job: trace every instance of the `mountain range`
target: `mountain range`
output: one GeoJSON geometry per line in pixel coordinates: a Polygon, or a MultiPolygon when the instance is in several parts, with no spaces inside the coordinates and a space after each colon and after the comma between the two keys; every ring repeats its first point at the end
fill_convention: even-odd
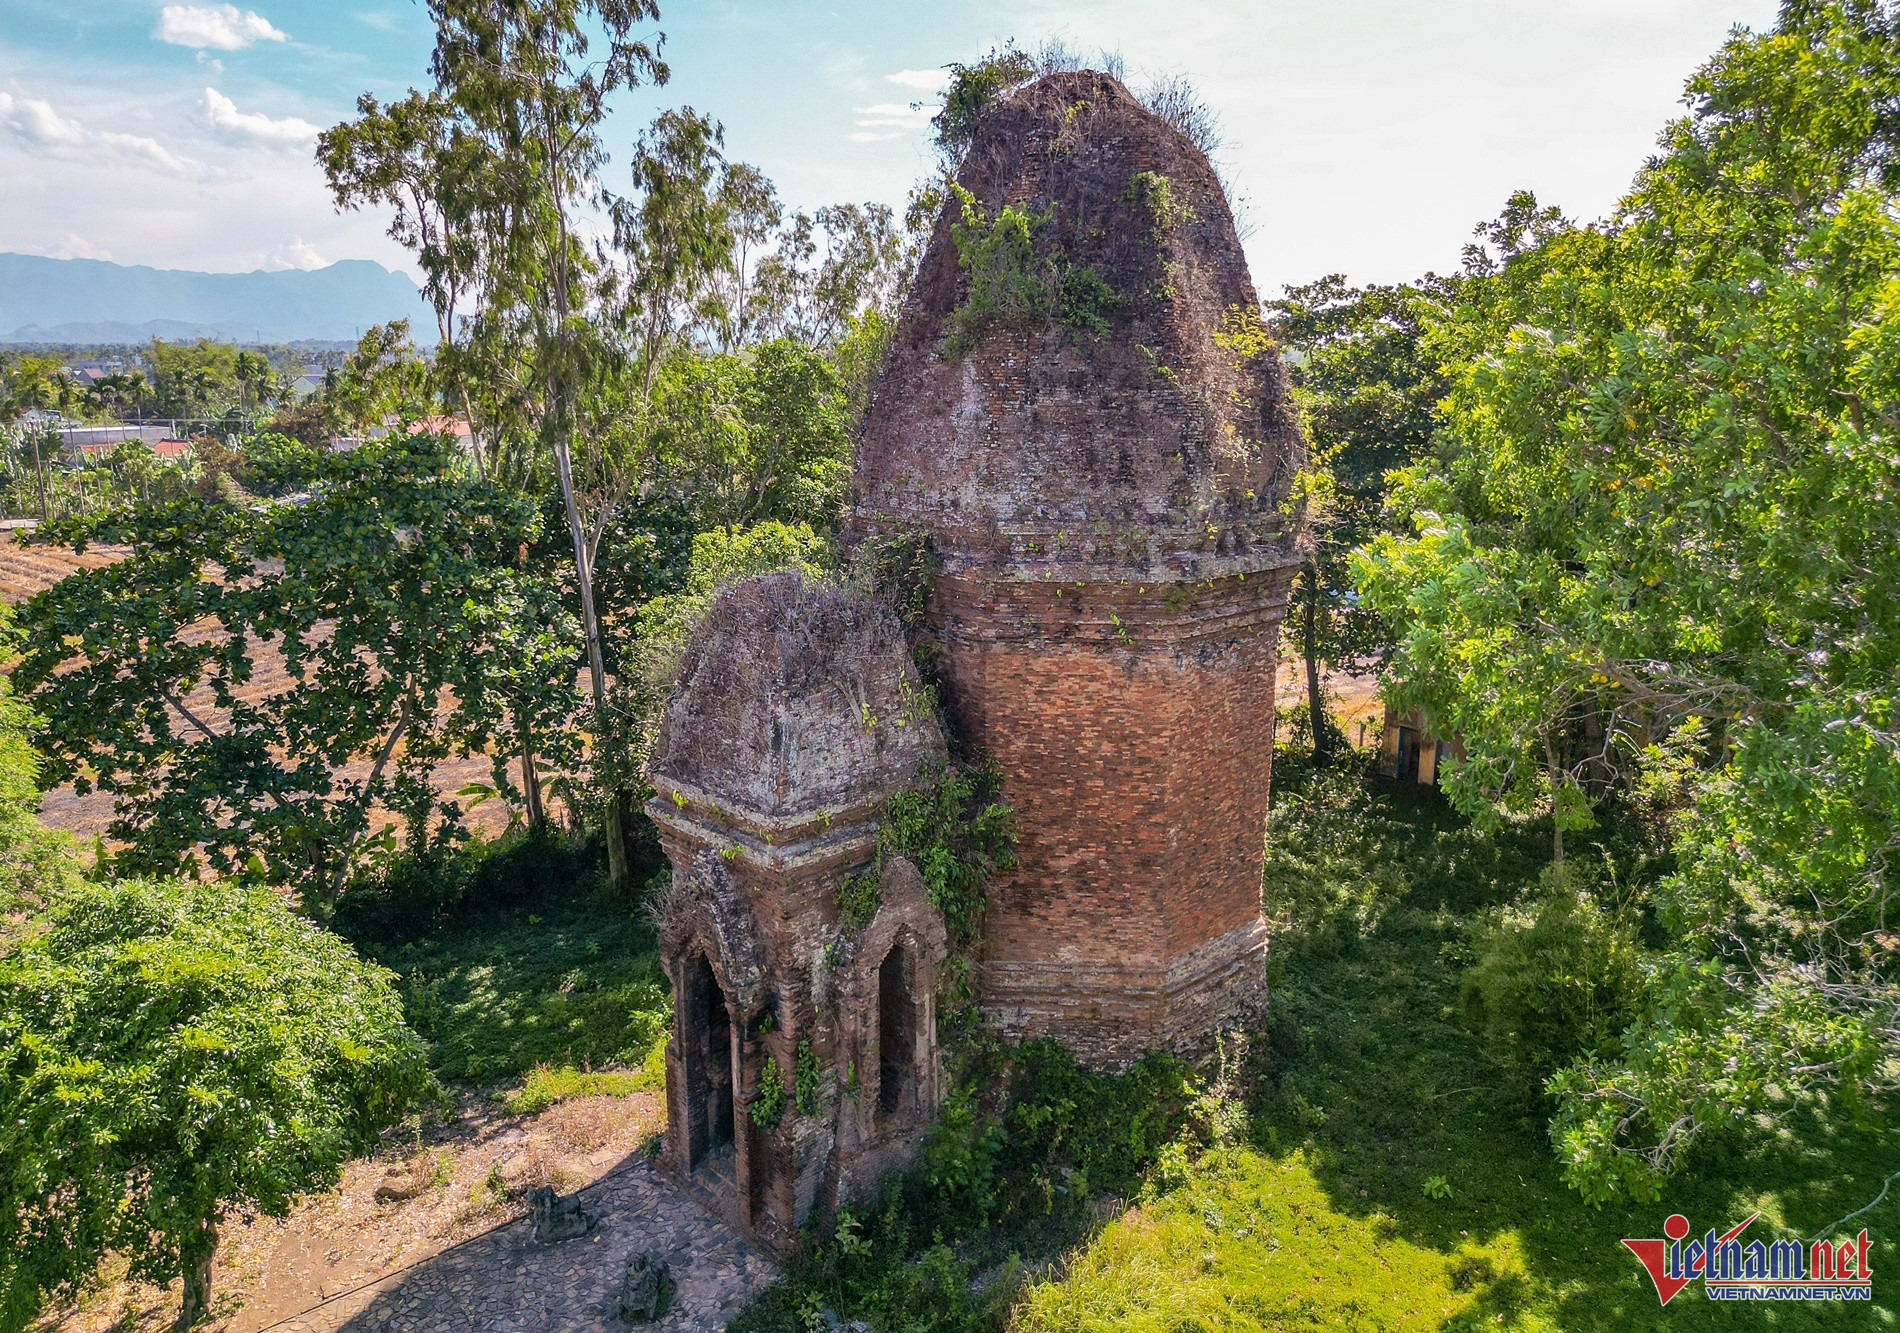
{"type": "Polygon", "coordinates": [[[408,317],[418,343],[434,343],[436,322],[413,280],[368,260],[344,260],[319,269],[214,273],[158,269],[87,259],[59,259],[0,252],[0,343],[109,344],[206,337],[245,343],[353,340],[372,324],[408,317]]]}

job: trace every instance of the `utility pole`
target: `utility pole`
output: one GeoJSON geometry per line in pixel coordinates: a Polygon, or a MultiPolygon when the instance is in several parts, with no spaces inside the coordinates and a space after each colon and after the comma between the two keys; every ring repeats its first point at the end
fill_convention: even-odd
{"type": "Polygon", "coordinates": [[[48,508],[47,485],[41,453],[39,432],[34,432],[33,439],[36,477],[39,483],[41,518],[43,524],[50,521],[48,508]]]}

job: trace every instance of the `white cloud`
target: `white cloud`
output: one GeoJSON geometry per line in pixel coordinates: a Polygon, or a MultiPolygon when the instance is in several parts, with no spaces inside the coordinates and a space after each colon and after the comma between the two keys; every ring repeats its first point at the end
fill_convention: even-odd
{"type": "Polygon", "coordinates": [[[906,87],[940,93],[949,86],[951,75],[947,70],[901,70],[884,76],[887,81],[906,87]]]}
{"type": "Polygon", "coordinates": [[[194,177],[203,174],[201,164],[173,153],[153,138],[116,132],[95,132],[76,121],[63,117],[46,101],[0,92],[0,126],[4,126],[24,149],[39,156],[80,156],[86,160],[109,159],[182,177],[194,177]]]}
{"type": "Polygon", "coordinates": [[[328,264],[315,248],[305,243],[300,236],[272,250],[265,260],[265,268],[273,270],[297,269],[306,271],[324,267],[328,264]]]}
{"type": "Polygon", "coordinates": [[[159,22],[151,35],[158,40],[176,45],[229,51],[243,49],[260,40],[284,42],[288,36],[254,11],[241,11],[231,4],[212,6],[186,5],[167,5],[161,11],[159,22]]]}
{"type": "MultiPolygon", "coordinates": [[[[926,128],[936,112],[936,108],[895,103],[880,103],[854,109],[861,118],[854,123],[861,129],[920,130],[926,128]]],[[[868,136],[850,136],[852,142],[873,142],[900,136],[894,133],[868,136]]]]}
{"type": "Polygon", "coordinates": [[[896,103],[879,103],[871,106],[854,108],[858,114],[919,123],[927,122],[936,112],[936,108],[927,106],[896,103]]]}
{"type": "Polygon", "coordinates": [[[368,12],[356,12],[355,17],[360,21],[372,27],[385,31],[394,31],[397,25],[396,15],[387,11],[372,11],[368,12]]]}
{"type": "Polygon", "coordinates": [[[241,113],[233,101],[214,88],[206,87],[202,100],[210,126],[230,136],[261,143],[286,146],[302,146],[314,141],[320,131],[316,125],[295,117],[275,119],[260,113],[241,113]]]}
{"type": "Polygon", "coordinates": [[[896,139],[902,137],[901,132],[895,131],[881,133],[864,131],[851,132],[845,136],[849,142],[858,143],[872,143],[896,139]]]}
{"type": "Polygon", "coordinates": [[[109,261],[112,257],[111,252],[95,245],[85,238],[69,231],[61,242],[42,251],[48,257],[59,259],[92,259],[109,261]]]}
{"type": "Polygon", "coordinates": [[[194,160],[176,155],[153,138],[113,132],[101,132],[91,137],[101,151],[137,165],[143,165],[168,174],[184,177],[194,177],[202,174],[202,166],[194,160]]]}
{"type": "Polygon", "coordinates": [[[59,115],[47,102],[0,92],[0,121],[26,148],[43,151],[77,146],[84,142],[85,134],[82,126],[59,115]]]}

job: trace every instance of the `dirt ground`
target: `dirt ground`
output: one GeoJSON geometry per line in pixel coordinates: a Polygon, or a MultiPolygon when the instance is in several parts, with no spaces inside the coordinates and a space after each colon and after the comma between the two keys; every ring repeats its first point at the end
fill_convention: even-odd
{"type": "MultiPolygon", "coordinates": [[[[1377,747],[1383,730],[1383,704],[1378,696],[1378,679],[1376,673],[1357,676],[1334,670],[1321,673],[1321,688],[1329,711],[1356,747],[1377,747]]],[[[1299,657],[1283,657],[1278,666],[1277,711],[1283,729],[1297,710],[1304,710],[1307,704],[1305,666],[1299,657]]]]}
{"type": "MultiPolygon", "coordinates": [[[[532,1116],[509,1116],[493,1103],[465,1096],[449,1121],[348,1165],[338,1189],[306,1199],[284,1220],[245,1216],[225,1224],[214,1270],[214,1314],[207,1333],[257,1333],[344,1292],[418,1262],[525,1213],[524,1193],[535,1185],[550,1184],[563,1194],[599,1180],[635,1154],[665,1122],[662,1098],[651,1092],[625,1097],[579,1097],[532,1116]]],[[[165,1289],[113,1281],[34,1326],[37,1333],[156,1333],[176,1317],[179,1285],[165,1289]]]]}

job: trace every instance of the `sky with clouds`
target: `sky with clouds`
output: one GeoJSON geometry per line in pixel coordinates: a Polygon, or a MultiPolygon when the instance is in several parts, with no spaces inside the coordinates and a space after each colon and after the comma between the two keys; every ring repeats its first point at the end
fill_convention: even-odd
{"type": "MultiPolygon", "coordinates": [[[[1056,37],[1082,53],[1118,52],[1133,84],[1176,74],[1191,78],[1223,122],[1223,166],[1243,200],[1249,257],[1262,294],[1333,271],[1359,281],[1394,281],[1455,264],[1472,227],[1521,187],[1583,220],[1608,212],[1679,103],[1682,83],[1736,25],[1771,25],[1775,0],[661,0],[671,84],[624,97],[608,127],[608,144],[623,148],[660,108],[689,104],[724,121],[730,154],[761,166],[795,207],[858,199],[898,203],[931,161],[927,125],[946,62],[973,60],[1005,38],[1029,46],[1056,37]]],[[[361,91],[388,97],[425,84],[432,34],[424,5],[411,0],[255,0],[242,4],[117,0],[0,0],[0,250],[216,271],[306,267],[357,257],[408,267],[376,215],[337,215],[310,154],[317,130],[348,116],[361,91]]]]}

